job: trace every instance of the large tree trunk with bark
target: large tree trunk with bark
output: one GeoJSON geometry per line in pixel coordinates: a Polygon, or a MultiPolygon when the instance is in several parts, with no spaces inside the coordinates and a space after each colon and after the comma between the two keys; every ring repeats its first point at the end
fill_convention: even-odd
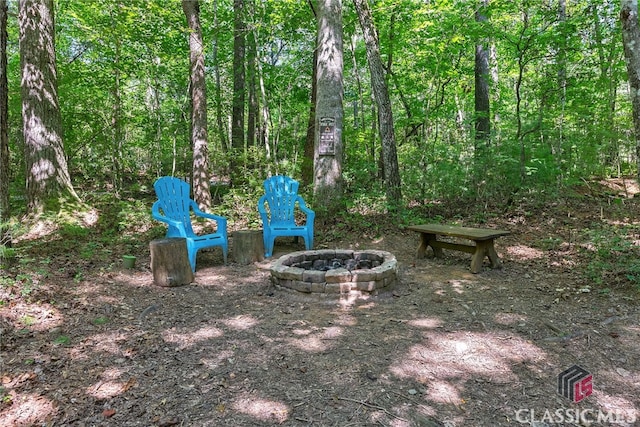
{"type": "Polygon", "coordinates": [[[378,118],[382,149],[382,161],[384,165],[384,175],[387,200],[389,206],[393,211],[401,205],[401,181],[399,171],[391,102],[385,77],[385,73],[380,54],[378,37],[369,6],[367,0],[354,0],[354,4],[357,11],[365,40],[373,91],[378,109],[378,118]]]}
{"type": "Polygon", "coordinates": [[[7,16],[8,10],[6,0],[0,0],[0,246],[11,247],[11,234],[8,228],[8,221],[10,217],[9,190],[9,164],[8,129],[8,89],[7,66],[7,16]]]}
{"type": "Polygon", "coordinates": [[[72,185],[63,146],[62,127],[57,88],[57,76],[55,46],[55,33],[53,0],[19,0],[19,23],[20,31],[19,44],[22,76],[21,83],[22,107],[26,171],[27,212],[36,216],[45,210],[47,202],[65,200],[72,202],[79,199],[72,185]]]}
{"type": "Polygon", "coordinates": [[[209,185],[210,178],[209,167],[207,109],[204,50],[204,46],[199,16],[199,0],[183,0],[182,5],[190,31],[189,39],[190,55],[190,72],[191,116],[191,140],[193,153],[192,184],[193,197],[201,209],[206,211],[211,208],[212,200],[209,185]]]}
{"type": "Polygon", "coordinates": [[[329,215],[341,209],[343,202],[342,166],[344,149],[342,137],[343,119],[343,49],[342,26],[342,0],[317,0],[318,37],[317,76],[317,93],[315,123],[314,165],[314,189],[315,205],[323,207],[329,215]]]}
{"type": "Polygon", "coordinates": [[[640,80],[640,28],[638,24],[638,4],[637,0],[622,0],[620,16],[622,27],[622,33],[625,57],[626,59],[632,106],[633,110],[633,121],[636,143],[637,178],[640,180],[640,80]]]}

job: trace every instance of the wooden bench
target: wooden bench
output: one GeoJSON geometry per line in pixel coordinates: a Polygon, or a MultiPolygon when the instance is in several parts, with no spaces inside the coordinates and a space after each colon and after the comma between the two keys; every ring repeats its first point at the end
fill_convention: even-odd
{"type": "Polygon", "coordinates": [[[427,247],[431,247],[435,257],[443,257],[442,249],[447,249],[467,252],[472,254],[471,267],[471,272],[475,274],[481,271],[484,258],[488,256],[491,268],[500,268],[501,266],[499,258],[494,247],[494,239],[503,236],[509,235],[510,231],[466,227],[436,224],[425,224],[421,225],[408,226],[408,229],[420,233],[420,244],[417,251],[417,258],[425,258],[426,252],[427,247]],[[449,242],[437,240],[437,236],[447,236],[475,241],[475,245],[449,242]]]}

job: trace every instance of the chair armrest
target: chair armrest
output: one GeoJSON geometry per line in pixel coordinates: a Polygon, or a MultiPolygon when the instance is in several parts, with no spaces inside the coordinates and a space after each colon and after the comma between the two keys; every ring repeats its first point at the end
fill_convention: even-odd
{"type": "Polygon", "coordinates": [[[269,224],[269,220],[266,208],[265,209],[265,204],[267,201],[267,196],[263,196],[259,199],[257,207],[263,223],[263,227],[269,224]]]}
{"type": "Polygon", "coordinates": [[[311,214],[315,214],[315,212],[311,209],[307,207],[305,202],[303,198],[301,196],[297,196],[296,199],[299,205],[299,208],[308,215],[311,214]]]}
{"type": "Polygon", "coordinates": [[[297,196],[296,200],[297,200],[300,210],[305,213],[307,217],[307,221],[312,225],[315,217],[315,211],[314,211],[306,206],[306,204],[304,200],[301,196],[297,196]]]}
{"type": "Polygon", "coordinates": [[[174,227],[179,231],[181,235],[186,236],[186,231],[184,225],[181,221],[174,220],[167,217],[163,215],[160,211],[160,202],[156,201],[152,207],[152,216],[154,219],[167,224],[172,227],[174,227]]]}
{"type": "Polygon", "coordinates": [[[223,216],[218,215],[205,212],[200,209],[194,201],[191,204],[193,211],[196,216],[209,219],[217,222],[218,229],[217,232],[226,235],[227,231],[227,218],[223,216]]]}

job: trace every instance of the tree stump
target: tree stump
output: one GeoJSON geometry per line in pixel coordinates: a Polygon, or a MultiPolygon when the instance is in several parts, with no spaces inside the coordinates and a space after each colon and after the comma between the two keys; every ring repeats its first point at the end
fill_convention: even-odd
{"type": "Polygon", "coordinates": [[[185,285],[193,282],[194,277],[189,260],[187,250],[186,239],[182,238],[167,238],[163,239],[150,241],[151,264],[151,269],[153,273],[154,283],[159,286],[171,287],[185,285]]]}
{"type": "Polygon", "coordinates": [[[262,232],[259,230],[240,230],[233,233],[233,253],[234,259],[238,264],[245,265],[264,260],[264,246],[262,232]]]}

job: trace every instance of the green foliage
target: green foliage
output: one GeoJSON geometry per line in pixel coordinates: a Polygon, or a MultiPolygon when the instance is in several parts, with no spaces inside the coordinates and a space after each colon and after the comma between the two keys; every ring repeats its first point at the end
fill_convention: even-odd
{"type": "Polygon", "coordinates": [[[250,179],[244,187],[235,187],[230,189],[221,203],[215,209],[215,213],[228,217],[228,226],[236,228],[254,228],[262,225],[257,208],[257,204],[258,200],[264,192],[262,188],[262,181],[258,182],[250,179]]]}
{"type": "Polygon", "coordinates": [[[555,250],[559,248],[563,240],[557,237],[548,237],[543,239],[538,242],[537,246],[546,251],[553,250],[555,250]]]}
{"type": "Polygon", "coordinates": [[[60,236],[64,239],[74,240],[84,238],[90,234],[91,230],[86,227],[74,224],[64,224],[60,227],[59,232],[60,236]]]}
{"type": "Polygon", "coordinates": [[[586,255],[589,260],[585,274],[586,278],[590,282],[607,289],[619,283],[632,283],[640,292],[640,250],[635,241],[638,230],[637,227],[608,227],[595,227],[586,232],[589,244],[585,249],[586,255]]]}
{"type": "Polygon", "coordinates": [[[11,248],[4,245],[0,245],[0,261],[5,260],[11,260],[15,258],[17,253],[16,249],[15,248],[11,248]]]}
{"type": "Polygon", "coordinates": [[[69,336],[65,335],[60,335],[54,340],[54,344],[59,345],[65,346],[70,344],[71,343],[71,339],[69,336]]]}
{"type": "Polygon", "coordinates": [[[109,323],[110,319],[108,317],[102,316],[93,320],[93,324],[98,326],[100,325],[104,325],[108,323],[109,323]]]}
{"type": "Polygon", "coordinates": [[[20,318],[21,323],[25,326],[27,327],[35,325],[37,321],[36,320],[33,316],[25,315],[20,318]]]}
{"type": "Polygon", "coordinates": [[[11,394],[9,389],[0,386],[0,402],[3,404],[7,405],[11,405],[13,401],[13,397],[11,394]]]}

